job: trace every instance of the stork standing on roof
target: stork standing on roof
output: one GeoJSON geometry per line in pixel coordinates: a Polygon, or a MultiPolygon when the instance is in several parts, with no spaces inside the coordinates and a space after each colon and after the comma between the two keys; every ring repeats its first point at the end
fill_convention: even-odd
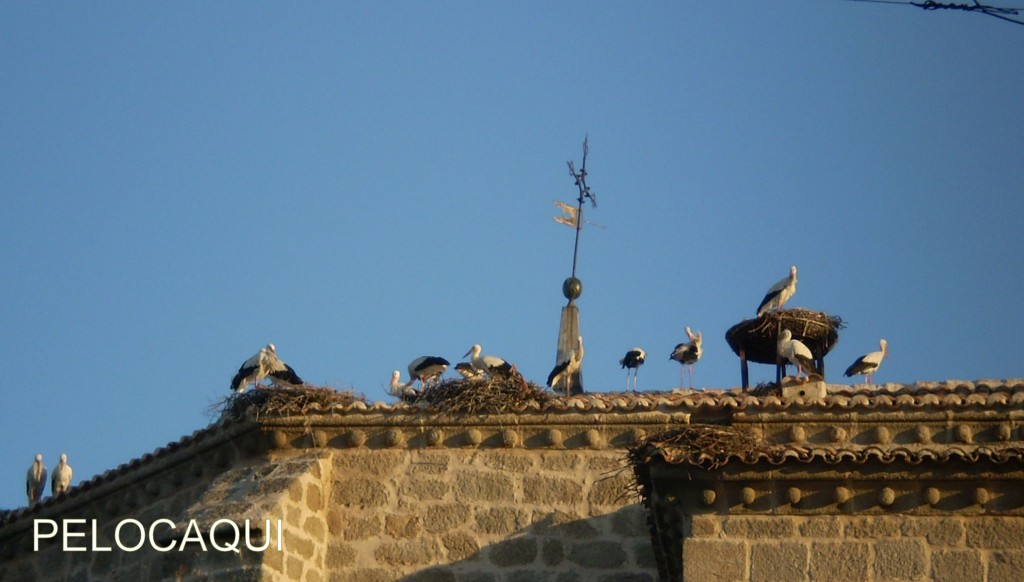
{"type": "Polygon", "coordinates": [[[646,351],[639,347],[634,347],[627,351],[623,358],[619,360],[621,367],[627,370],[626,381],[626,391],[630,389],[629,377],[632,370],[633,376],[632,390],[637,391],[637,377],[639,367],[644,364],[646,356],[646,351]]]}
{"type": "Polygon", "coordinates": [[[273,383],[281,383],[295,385],[304,384],[292,368],[278,358],[276,354],[276,345],[270,343],[243,363],[231,382],[231,390],[240,393],[251,383],[258,385],[265,378],[270,377],[273,383]]]}
{"type": "Polygon", "coordinates": [[[872,384],[873,375],[878,369],[883,360],[887,355],[887,342],[884,338],[879,341],[880,347],[880,351],[871,352],[858,358],[855,362],[848,367],[844,374],[847,378],[856,375],[865,375],[865,384],[872,384]]]}
{"type": "Polygon", "coordinates": [[[757,312],[757,317],[762,317],[764,314],[773,309],[781,309],[785,304],[796,292],[797,276],[797,267],[791,266],[789,276],[779,281],[768,290],[758,307],[757,312]]]}
{"type": "Polygon", "coordinates": [[[681,377],[680,386],[682,386],[683,375],[687,367],[689,370],[689,387],[693,387],[692,373],[693,365],[700,360],[702,353],[702,335],[699,330],[695,335],[689,327],[685,327],[685,331],[688,337],[689,342],[677,344],[669,358],[676,361],[681,364],[681,377]]]}
{"type": "Polygon", "coordinates": [[[429,383],[438,382],[450,363],[444,358],[436,356],[422,356],[409,363],[408,370],[411,384],[416,380],[420,381],[421,387],[425,387],[429,383]]]}
{"type": "Polygon", "coordinates": [[[62,493],[68,489],[72,480],[73,474],[73,470],[67,462],[67,453],[62,453],[60,457],[60,462],[53,470],[51,480],[51,494],[56,496],[62,493]]]}
{"type": "Polygon", "coordinates": [[[578,336],[576,349],[572,350],[568,358],[563,361],[556,364],[550,373],[547,380],[547,386],[554,389],[556,385],[560,386],[565,385],[568,396],[569,388],[569,380],[574,373],[579,369],[584,355],[583,340],[582,336],[578,336]]]}
{"type": "Polygon", "coordinates": [[[26,490],[29,508],[33,507],[40,501],[45,487],[47,471],[43,462],[43,458],[42,454],[37,454],[33,463],[28,470],[26,481],[26,490]]]}
{"type": "Polygon", "coordinates": [[[489,376],[496,374],[507,374],[511,372],[512,366],[505,360],[499,357],[490,355],[481,355],[482,348],[480,344],[474,344],[463,356],[470,356],[470,364],[477,370],[489,376]]]}
{"type": "Polygon", "coordinates": [[[777,352],[779,357],[789,362],[797,367],[797,372],[796,377],[798,380],[802,371],[808,379],[810,373],[820,374],[815,365],[813,356],[809,348],[802,342],[792,337],[792,332],[787,329],[783,329],[779,336],[777,343],[777,352]]]}

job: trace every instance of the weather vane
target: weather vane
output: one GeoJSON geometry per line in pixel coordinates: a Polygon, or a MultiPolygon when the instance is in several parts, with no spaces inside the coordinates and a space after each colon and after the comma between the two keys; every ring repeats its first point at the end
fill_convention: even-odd
{"type": "Polygon", "coordinates": [[[593,208],[596,208],[596,199],[586,183],[586,164],[589,147],[588,146],[588,136],[585,136],[583,144],[583,153],[582,164],[578,173],[573,165],[575,164],[571,160],[567,162],[570,174],[574,179],[579,191],[577,211],[575,217],[575,239],[573,255],[572,276],[575,279],[578,253],[580,231],[582,226],[583,205],[585,200],[589,199],[593,208]]]}
{"type": "Polygon", "coordinates": [[[579,325],[579,313],[575,301],[582,293],[582,283],[576,276],[578,257],[580,233],[583,223],[583,205],[588,198],[593,208],[596,208],[596,199],[586,182],[587,171],[588,141],[586,136],[583,143],[583,160],[578,172],[572,160],[567,162],[570,174],[574,179],[578,190],[577,207],[557,201],[555,203],[563,212],[562,216],[554,217],[555,221],[575,228],[575,235],[571,276],[563,282],[562,291],[568,302],[562,309],[556,357],[556,370],[563,368],[569,363],[571,370],[567,373],[558,374],[555,383],[555,371],[549,381],[555,390],[563,391],[568,395],[583,393],[582,378],[582,341],[579,325]]]}

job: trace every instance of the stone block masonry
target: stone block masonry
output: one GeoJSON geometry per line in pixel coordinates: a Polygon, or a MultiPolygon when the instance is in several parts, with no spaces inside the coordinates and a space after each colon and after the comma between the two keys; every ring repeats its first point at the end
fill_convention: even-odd
{"type": "Polygon", "coordinates": [[[778,516],[738,517],[696,516],[688,525],[691,535],[683,540],[683,579],[692,582],[719,580],[749,580],[753,582],[850,581],[1009,581],[1022,579],[1024,553],[1019,537],[1024,534],[1024,519],[1019,517],[961,518],[921,516],[901,516],[860,518],[853,516],[778,516]],[[974,540],[968,539],[968,530],[978,530],[974,540]]]}
{"type": "Polygon", "coordinates": [[[856,391],[841,389],[822,397],[805,400],[778,397],[748,398],[725,423],[690,425],[652,438],[636,451],[636,472],[647,507],[651,510],[654,545],[660,580],[696,582],[731,580],[748,582],[889,581],[1006,581],[1024,578],[1024,383],[997,385],[914,386],[856,391]],[[716,437],[722,449],[687,447],[701,435],[716,437]]]}
{"type": "Polygon", "coordinates": [[[219,423],[94,478],[34,507],[0,514],[0,582],[45,580],[106,581],[117,580],[379,582],[622,582],[687,581],[1018,581],[1024,564],[1024,381],[992,385],[919,385],[858,393],[831,393],[816,400],[710,390],[664,394],[584,395],[497,415],[449,415],[406,405],[356,403],[308,413],[219,423]],[[646,464],[647,477],[627,464],[628,447],[671,428],[719,426],[751,436],[757,447],[707,469],[663,449],[646,464]],[[71,540],[85,551],[64,551],[61,537],[33,539],[37,520],[81,520],[83,536],[71,540]],[[129,519],[154,528],[152,537],[121,533],[127,544],[141,543],[137,551],[95,551],[90,546],[114,547],[119,524],[129,519]],[[234,552],[212,549],[231,542],[231,532],[211,527],[220,521],[259,524],[234,552]]]}
{"type": "MultiPolygon", "coordinates": [[[[556,411],[533,411],[497,416],[448,417],[403,405],[357,405],[308,415],[219,423],[76,487],[69,494],[0,518],[0,582],[55,579],[82,580],[271,580],[275,581],[524,580],[580,580],[653,582],[658,577],[646,518],[625,459],[626,447],[648,431],[659,431],[686,419],[685,411],[663,409],[659,404],[615,406],[584,398],[575,405],[556,411]],[[96,545],[112,547],[118,524],[133,519],[146,528],[157,522],[153,537],[135,535],[122,541],[140,546],[135,551],[64,551],[59,534],[33,548],[33,523],[38,519],[97,520],[96,545]],[[211,530],[211,525],[224,520],[239,524],[247,519],[260,524],[247,542],[272,545],[265,551],[215,551],[212,546],[230,544],[230,530],[211,530]],[[283,551],[276,551],[278,521],[283,551]]],[[[88,536],[80,541],[87,547],[94,541],[88,536]]]]}
{"type": "Polygon", "coordinates": [[[636,498],[630,499],[631,475],[625,468],[620,450],[543,452],[499,449],[457,449],[434,451],[389,451],[355,450],[333,454],[332,507],[328,509],[329,539],[327,569],[335,580],[389,579],[400,580],[428,569],[432,580],[500,580],[502,574],[530,572],[531,579],[546,580],[580,575],[582,580],[612,579],[626,571],[640,580],[655,580],[657,575],[645,516],[636,498]]]}

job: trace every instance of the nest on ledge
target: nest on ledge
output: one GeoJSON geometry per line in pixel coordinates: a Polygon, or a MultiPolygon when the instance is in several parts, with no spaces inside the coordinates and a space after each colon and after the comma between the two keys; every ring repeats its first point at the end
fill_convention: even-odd
{"type": "Polygon", "coordinates": [[[511,411],[531,401],[541,405],[548,401],[551,397],[545,389],[535,384],[527,382],[521,375],[514,371],[508,375],[496,374],[490,378],[470,379],[454,379],[431,385],[421,391],[417,391],[401,396],[402,400],[411,404],[423,404],[449,414],[498,414],[511,411]]]}
{"type": "Polygon", "coordinates": [[[726,333],[726,339],[731,349],[739,356],[744,352],[748,361],[766,364],[775,364],[777,338],[782,329],[789,329],[794,338],[805,344],[817,358],[824,358],[838,340],[838,333],[845,325],[840,317],[801,308],[771,311],[758,318],[743,321],[730,328],[726,333]]]}
{"type": "Polygon", "coordinates": [[[671,464],[687,464],[710,470],[723,466],[730,457],[748,458],[755,453],[765,451],[777,446],[767,444],[747,433],[727,425],[691,425],[657,434],[635,444],[628,450],[627,459],[636,471],[655,457],[659,457],[671,464]]]}
{"type": "Polygon", "coordinates": [[[365,402],[365,398],[350,391],[338,391],[331,388],[301,385],[288,387],[278,386],[258,386],[244,392],[232,394],[213,407],[220,410],[220,418],[238,420],[250,417],[256,419],[267,416],[282,416],[303,415],[315,409],[323,410],[337,405],[346,406],[358,401],[365,402]]]}

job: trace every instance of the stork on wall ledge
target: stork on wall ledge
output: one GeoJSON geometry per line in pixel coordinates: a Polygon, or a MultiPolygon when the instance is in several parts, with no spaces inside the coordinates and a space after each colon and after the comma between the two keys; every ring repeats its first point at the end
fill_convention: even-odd
{"type": "Polygon", "coordinates": [[[699,330],[695,335],[687,325],[685,332],[689,339],[689,342],[677,344],[670,356],[670,360],[675,360],[681,364],[681,374],[680,387],[682,387],[683,376],[686,369],[689,368],[689,387],[693,388],[693,364],[699,361],[703,353],[702,346],[702,335],[699,330]]]}
{"type": "Polygon", "coordinates": [[[635,393],[637,389],[637,377],[639,367],[644,364],[646,356],[646,351],[639,347],[634,347],[627,351],[623,358],[619,360],[621,367],[627,370],[626,381],[626,390],[630,391],[630,384],[629,379],[631,370],[633,373],[633,378],[632,389],[635,393]]]}
{"type": "Polygon", "coordinates": [[[877,371],[881,364],[883,359],[887,356],[887,341],[884,339],[880,339],[880,351],[871,352],[858,358],[855,362],[848,367],[844,374],[847,378],[856,375],[865,375],[865,384],[871,385],[873,381],[873,374],[877,371]]]}
{"type": "Polygon", "coordinates": [[[802,342],[792,337],[792,332],[788,329],[783,329],[777,342],[777,351],[779,358],[786,360],[797,367],[796,379],[799,380],[802,371],[805,375],[805,379],[809,381],[810,373],[812,373],[820,375],[820,371],[815,367],[814,358],[809,348],[802,342]]]}
{"type": "Polygon", "coordinates": [[[572,351],[567,359],[557,364],[550,373],[547,380],[547,386],[553,389],[557,386],[566,385],[566,395],[568,396],[569,388],[568,384],[573,374],[580,368],[584,352],[582,336],[577,336],[577,348],[572,351]]]}

